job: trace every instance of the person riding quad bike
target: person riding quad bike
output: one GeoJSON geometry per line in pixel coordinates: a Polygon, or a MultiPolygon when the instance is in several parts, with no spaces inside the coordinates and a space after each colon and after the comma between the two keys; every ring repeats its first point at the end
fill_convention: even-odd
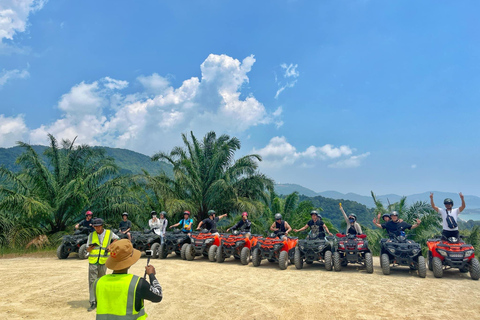
{"type": "Polygon", "coordinates": [[[218,235],[218,231],[216,226],[219,220],[227,216],[227,213],[224,214],[217,217],[215,217],[216,213],[214,210],[209,210],[208,213],[209,217],[201,221],[197,227],[197,230],[201,230],[202,225],[204,227],[203,228],[207,230],[211,233],[216,234],[218,235]]]}
{"type": "Polygon", "coordinates": [[[130,233],[132,225],[131,221],[128,220],[128,214],[129,213],[125,212],[123,213],[122,214],[122,220],[119,225],[119,232],[128,238],[128,240],[132,241],[131,233],[130,233]]]}
{"type": "Polygon", "coordinates": [[[251,231],[251,222],[252,221],[248,220],[248,214],[247,212],[243,212],[242,215],[242,219],[234,225],[226,230],[228,232],[231,230],[240,230],[238,231],[243,232],[250,233],[251,231]]]}
{"type": "Polygon", "coordinates": [[[433,193],[430,193],[430,197],[431,203],[432,208],[441,216],[443,229],[442,234],[447,239],[451,237],[459,238],[459,233],[457,221],[458,219],[458,215],[466,208],[464,197],[460,191],[459,195],[461,199],[462,205],[458,208],[453,208],[453,200],[447,197],[444,201],[445,209],[437,207],[434,202],[433,197],[433,193]]]}
{"type": "Polygon", "coordinates": [[[193,221],[194,220],[190,218],[190,212],[188,211],[184,211],[183,215],[183,219],[181,219],[178,223],[171,226],[168,228],[174,228],[180,225],[182,226],[181,230],[182,232],[187,234],[190,236],[192,231],[193,221]]]}
{"type": "Polygon", "coordinates": [[[347,218],[347,216],[343,208],[341,203],[339,203],[339,208],[343,215],[347,225],[345,234],[351,234],[353,235],[362,234],[362,229],[360,225],[357,221],[357,216],[354,214],[349,214],[347,218]]]}
{"type": "Polygon", "coordinates": [[[294,253],[294,261],[296,269],[302,269],[304,261],[309,265],[315,261],[324,261],[325,267],[328,271],[332,270],[332,261],[333,239],[332,234],[324,223],[320,214],[315,209],[310,213],[312,219],[303,227],[299,229],[294,229],[294,232],[301,232],[310,226],[310,231],[306,239],[298,240],[294,253]],[[329,234],[329,238],[325,238],[325,232],[329,234]]]}
{"type": "Polygon", "coordinates": [[[270,226],[270,230],[273,231],[277,235],[278,235],[280,239],[283,239],[283,237],[287,237],[289,232],[292,230],[291,226],[286,221],[282,220],[282,216],[280,213],[276,213],[275,216],[275,222],[270,226]]]}
{"type": "Polygon", "coordinates": [[[86,211],[85,214],[85,220],[83,220],[77,224],[75,225],[75,229],[84,228],[85,228],[89,231],[87,232],[90,233],[94,231],[93,224],[92,226],[93,213],[90,211],[86,211]]]}

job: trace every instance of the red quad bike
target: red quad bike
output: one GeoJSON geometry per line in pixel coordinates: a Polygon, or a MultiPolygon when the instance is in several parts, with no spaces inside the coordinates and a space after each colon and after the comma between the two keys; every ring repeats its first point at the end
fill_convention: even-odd
{"type": "Polygon", "coordinates": [[[251,248],[256,246],[258,236],[252,235],[250,237],[248,233],[235,231],[231,234],[221,234],[220,239],[220,245],[217,250],[216,257],[217,262],[222,263],[227,258],[233,255],[235,259],[239,259],[243,265],[247,265],[249,262],[251,254],[251,248]]]}
{"type": "Polygon", "coordinates": [[[286,237],[283,241],[279,238],[285,233],[279,233],[277,234],[273,233],[266,237],[259,237],[256,245],[252,253],[252,262],[254,267],[258,267],[263,259],[268,259],[269,262],[278,262],[281,270],[285,270],[288,266],[288,262],[294,263],[294,255],[296,244],[297,246],[298,237],[286,237]]]}
{"type": "Polygon", "coordinates": [[[443,275],[443,271],[450,268],[458,268],[463,273],[470,272],[471,279],[476,280],[480,279],[480,264],[475,255],[474,247],[455,237],[449,237],[448,239],[442,236],[442,238],[430,239],[426,242],[429,250],[428,257],[428,266],[429,270],[433,271],[435,277],[440,279],[443,275]]]}
{"type": "Polygon", "coordinates": [[[192,233],[191,238],[191,243],[186,246],[185,254],[186,260],[194,260],[195,256],[201,256],[208,257],[209,261],[213,262],[216,261],[216,255],[217,249],[220,244],[220,238],[218,234],[213,234],[206,230],[202,230],[201,232],[196,232],[192,233]]]}
{"type": "Polygon", "coordinates": [[[359,264],[365,266],[367,273],[373,273],[373,259],[372,254],[368,247],[368,242],[365,234],[355,235],[350,234],[346,235],[345,234],[337,233],[336,235],[338,239],[334,254],[333,255],[333,262],[335,271],[341,271],[342,265],[346,265],[349,263],[354,263],[359,264]]]}

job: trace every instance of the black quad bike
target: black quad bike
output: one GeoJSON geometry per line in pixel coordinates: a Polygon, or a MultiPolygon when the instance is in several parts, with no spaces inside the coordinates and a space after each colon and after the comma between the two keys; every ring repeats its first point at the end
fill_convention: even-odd
{"type": "Polygon", "coordinates": [[[346,234],[337,233],[336,235],[338,239],[333,256],[333,262],[335,271],[341,271],[342,266],[345,266],[350,263],[361,264],[359,265],[365,266],[367,273],[373,273],[373,259],[372,254],[368,246],[368,242],[365,234],[355,235],[351,234],[345,235],[346,234]]]}
{"type": "Polygon", "coordinates": [[[294,264],[297,269],[302,269],[304,263],[311,264],[315,261],[323,262],[327,271],[332,271],[332,251],[334,247],[334,238],[329,236],[325,238],[324,233],[315,233],[307,236],[307,238],[298,240],[297,246],[295,247],[294,256],[294,264]]]}
{"type": "Polygon", "coordinates": [[[146,230],[142,232],[140,231],[132,231],[130,232],[132,239],[131,241],[134,248],[140,251],[145,252],[148,250],[152,250],[152,254],[151,258],[157,259],[158,257],[160,245],[160,236],[156,234],[151,230],[146,230]]]}
{"type": "Polygon", "coordinates": [[[165,259],[170,253],[175,252],[177,256],[178,254],[184,261],[186,258],[185,254],[187,246],[192,242],[188,234],[183,232],[177,229],[173,231],[166,231],[164,238],[164,243],[159,245],[158,254],[158,259],[165,259]]]}
{"type": "Polygon", "coordinates": [[[397,236],[390,233],[390,239],[382,239],[380,243],[381,245],[381,251],[380,262],[383,273],[386,275],[390,275],[390,263],[393,266],[409,266],[411,270],[418,270],[418,277],[425,278],[426,276],[426,266],[425,259],[422,255],[421,245],[409,239],[403,232],[397,236]]]}
{"type": "Polygon", "coordinates": [[[62,242],[57,249],[57,257],[60,259],[66,259],[70,253],[78,253],[78,257],[81,259],[85,259],[88,258],[87,243],[89,232],[87,228],[80,228],[77,230],[75,230],[73,235],[66,235],[62,237],[62,242]]]}

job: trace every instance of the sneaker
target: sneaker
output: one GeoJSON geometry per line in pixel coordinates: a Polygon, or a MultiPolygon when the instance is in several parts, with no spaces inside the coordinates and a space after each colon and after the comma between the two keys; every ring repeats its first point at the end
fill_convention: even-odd
{"type": "Polygon", "coordinates": [[[91,302],[91,304],[89,308],[88,307],[87,311],[90,312],[96,309],[96,302],[91,302]]]}

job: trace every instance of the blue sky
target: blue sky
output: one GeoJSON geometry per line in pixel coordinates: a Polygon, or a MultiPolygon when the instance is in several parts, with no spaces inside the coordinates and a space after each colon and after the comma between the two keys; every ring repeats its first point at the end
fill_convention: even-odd
{"type": "Polygon", "coordinates": [[[434,190],[480,195],[479,175],[480,65],[480,24],[478,17],[479,2],[397,1],[148,1],[136,4],[130,1],[74,1],[0,0],[0,147],[11,147],[19,140],[45,145],[48,133],[85,143],[130,149],[149,155],[181,144],[181,133],[192,130],[198,138],[210,130],[238,137],[242,143],[240,154],[259,153],[264,159],[259,168],[279,183],[296,183],[317,191],[333,190],[368,195],[371,189],[378,194],[394,193],[404,195],[434,190]]]}

